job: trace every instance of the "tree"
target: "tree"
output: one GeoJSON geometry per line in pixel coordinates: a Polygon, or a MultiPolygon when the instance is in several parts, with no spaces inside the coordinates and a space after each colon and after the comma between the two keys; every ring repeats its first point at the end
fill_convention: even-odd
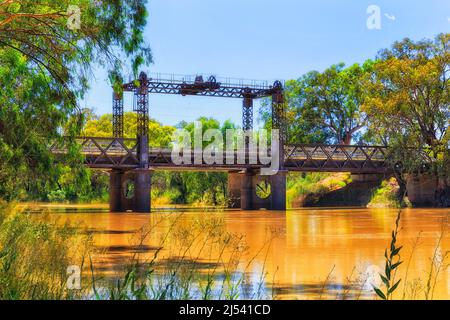
{"type": "MultiPolygon", "coordinates": [[[[59,133],[58,129],[67,121],[68,117],[64,110],[57,107],[60,99],[48,85],[49,77],[46,73],[36,70],[30,69],[25,57],[16,51],[8,49],[4,50],[0,48],[0,82],[2,86],[0,93],[0,195],[8,200],[24,196],[26,192],[31,195],[43,192],[50,179],[54,181],[57,176],[58,166],[53,164],[52,158],[48,151],[49,141],[58,137],[59,133]]],[[[72,152],[67,159],[75,160],[77,158],[72,152]]]]}
{"type": "Polygon", "coordinates": [[[303,93],[304,105],[303,109],[306,114],[311,114],[319,116],[317,120],[322,122],[333,137],[335,143],[350,144],[355,135],[364,127],[366,120],[366,116],[360,109],[366,93],[363,89],[363,80],[365,74],[370,67],[370,62],[362,66],[355,64],[347,68],[343,63],[331,66],[322,73],[314,73],[306,78],[306,87],[303,93]]]}
{"type": "MultiPolygon", "coordinates": [[[[98,137],[112,137],[113,134],[112,129],[112,114],[104,114],[101,116],[91,115],[91,110],[85,110],[84,113],[87,120],[83,128],[82,133],[83,136],[98,137]]],[[[153,119],[149,119],[149,143],[151,147],[169,147],[172,140],[172,135],[176,128],[169,126],[165,126],[153,119]]],[[[124,112],[124,138],[136,138],[137,116],[135,112],[124,112]]]]}
{"type": "Polygon", "coordinates": [[[440,34],[433,40],[424,40],[415,42],[407,38],[402,41],[394,43],[392,48],[383,50],[379,53],[378,58],[367,86],[370,95],[365,102],[363,109],[369,116],[373,135],[386,142],[393,148],[393,161],[401,162],[403,173],[416,173],[424,170],[442,178],[441,190],[447,189],[446,180],[450,175],[449,150],[448,144],[450,139],[449,127],[450,111],[449,79],[450,71],[450,34],[440,34]],[[424,152],[432,159],[431,166],[424,166],[424,152]]]}
{"type": "Polygon", "coordinates": [[[297,80],[291,80],[286,83],[286,91],[287,111],[288,135],[292,143],[323,143],[332,140],[332,135],[325,124],[322,120],[318,109],[311,105],[314,102],[312,98],[312,89],[311,85],[315,79],[319,76],[319,72],[313,71],[304,75],[297,80]]]}
{"type": "Polygon", "coordinates": [[[60,91],[73,100],[77,94],[82,95],[87,88],[87,79],[91,74],[92,66],[94,62],[109,69],[112,82],[121,82],[121,73],[126,65],[121,61],[130,61],[135,75],[142,64],[151,62],[151,51],[143,42],[143,31],[147,20],[146,1],[123,0],[107,1],[76,0],[72,1],[60,0],[43,1],[25,0],[3,0],[0,4],[0,46],[4,48],[11,48],[21,53],[29,62],[30,66],[41,69],[52,78],[60,91]]]}
{"type": "MultiPolygon", "coordinates": [[[[364,89],[364,79],[371,67],[371,62],[369,61],[362,66],[355,64],[347,68],[343,63],[332,66],[321,73],[316,71],[309,72],[297,80],[291,80],[286,83],[285,97],[287,102],[287,108],[288,136],[291,143],[332,143],[349,144],[354,140],[358,139],[361,129],[366,125],[366,116],[361,110],[361,106],[364,100],[366,93],[364,89]]],[[[267,120],[269,113],[266,106],[262,116],[267,120]]]]}
{"type": "MultiPolygon", "coordinates": [[[[212,172],[187,172],[183,173],[173,173],[171,186],[178,186],[180,193],[186,202],[191,202],[200,201],[204,203],[210,203],[214,205],[220,204],[225,204],[226,197],[227,179],[226,173],[212,172]]],[[[225,121],[221,126],[220,122],[212,118],[202,117],[196,120],[202,124],[202,134],[204,134],[207,130],[212,129],[220,130],[223,136],[223,141],[225,144],[225,134],[227,129],[233,129],[237,127],[229,120],[225,121]]],[[[191,134],[192,143],[193,142],[194,136],[195,122],[187,123],[185,122],[180,125],[191,134]]],[[[203,149],[212,142],[204,141],[203,144],[203,149]]]]}
{"type": "MultiPolygon", "coordinates": [[[[99,1],[77,0],[70,3],[80,9],[80,29],[70,29],[67,24],[74,16],[69,13],[68,1],[25,1],[3,0],[0,4],[0,82],[3,86],[0,95],[0,197],[8,199],[24,197],[26,193],[38,196],[57,183],[61,174],[68,175],[62,168],[63,164],[56,165],[48,149],[50,142],[64,135],[74,136],[78,134],[84,119],[77,105],[77,99],[83,96],[88,88],[87,79],[91,76],[93,65],[99,65],[108,69],[112,85],[119,82],[128,61],[135,73],[140,65],[151,62],[150,51],[143,41],[143,29],[146,23],[147,15],[145,8],[146,1],[125,0],[121,1],[99,1]]],[[[72,144],[65,159],[73,170],[83,170],[82,161],[76,146],[72,144]]],[[[82,177],[86,175],[79,172],[77,176],[82,177]]]]}

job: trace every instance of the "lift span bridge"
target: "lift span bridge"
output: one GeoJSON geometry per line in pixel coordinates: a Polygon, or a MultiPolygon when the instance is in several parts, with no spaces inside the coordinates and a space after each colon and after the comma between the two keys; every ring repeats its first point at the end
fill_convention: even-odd
{"type": "MultiPolygon", "coordinates": [[[[85,158],[85,165],[90,168],[108,170],[110,174],[110,211],[120,211],[131,210],[139,212],[150,212],[150,200],[151,178],[153,170],[209,170],[229,172],[229,189],[238,204],[244,210],[264,208],[276,210],[286,210],[286,173],[290,171],[313,172],[350,172],[354,174],[385,174],[390,172],[388,148],[382,146],[303,144],[287,144],[284,90],[282,81],[275,81],[272,85],[265,82],[220,80],[213,76],[148,77],[143,71],[137,80],[122,85],[122,92],[113,92],[113,137],[102,138],[96,137],[86,137],[75,139],[81,146],[81,151],[85,158]],[[232,164],[208,164],[204,162],[200,164],[175,165],[171,158],[171,150],[162,148],[150,148],[148,139],[149,107],[149,94],[166,94],[186,96],[203,96],[242,99],[242,130],[253,130],[253,103],[255,99],[271,98],[272,120],[272,127],[279,130],[279,169],[277,174],[270,176],[261,176],[260,171],[264,165],[260,163],[232,164]],[[124,96],[127,92],[134,95],[133,111],[137,113],[137,124],[136,139],[124,139],[124,96]],[[271,195],[265,199],[260,199],[256,194],[256,186],[263,180],[271,184],[271,195]],[[134,195],[130,200],[125,193],[126,185],[130,182],[134,184],[134,195]]],[[[66,152],[63,144],[55,144],[51,147],[54,154],[62,154],[66,152]]]]}

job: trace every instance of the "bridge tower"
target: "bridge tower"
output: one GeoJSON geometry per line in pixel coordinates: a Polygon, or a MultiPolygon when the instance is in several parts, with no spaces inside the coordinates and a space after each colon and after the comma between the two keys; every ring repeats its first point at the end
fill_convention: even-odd
{"type": "MultiPolygon", "coordinates": [[[[243,177],[241,172],[237,171],[229,171],[228,174],[228,186],[229,208],[241,208],[242,189],[243,177]]],[[[253,128],[253,103],[254,97],[249,89],[250,88],[246,88],[243,95],[242,120],[242,127],[244,131],[251,131],[253,128]]],[[[247,154],[249,151],[249,138],[247,135],[245,138],[245,150],[247,154]]]]}
{"type": "MultiPolygon", "coordinates": [[[[137,143],[137,157],[139,161],[139,168],[133,170],[113,169],[110,174],[110,210],[113,212],[121,212],[129,210],[136,212],[148,213],[151,209],[151,178],[153,171],[149,166],[149,139],[148,135],[149,113],[149,106],[148,77],[143,71],[139,77],[139,86],[134,87],[134,100],[133,111],[137,113],[137,130],[136,135],[137,143]]],[[[113,93],[113,133],[115,138],[123,139],[123,98],[122,94],[113,93]]]]}
{"type": "MultiPolygon", "coordinates": [[[[241,210],[257,210],[263,208],[282,211],[286,210],[286,177],[287,171],[283,169],[284,157],[284,144],[287,138],[286,128],[284,91],[281,82],[277,81],[273,84],[272,101],[272,119],[273,129],[279,130],[278,150],[273,148],[272,152],[278,152],[279,165],[277,173],[271,176],[262,176],[257,168],[248,168],[241,172],[228,172],[228,192],[231,208],[241,208],[241,210]],[[261,187],[270,188],[270,195],[263,198],[259,196],[261,187]]],[[[244,94],[243,109],[243,127],[244,131],[253,129],[253,96],[244,94]]],[[[246,138],[246,152],[249,152],[248,143],[248,138],[246,138]]],[[[272,140],[272,146],[276,145],[272,140]]]]}
{"type": "Polygon", "coordinates": [[[113,108],[112,106],[113,112],[113,134],[114,138],[123,138],[124,132],[123,119],[124,111],[123,92],[119,93],[115,92],[113,92],[113,108]]]}
{"type": "MultiPolygon", "coordinates": [[[[218,83],[213,76],[207,81],[203,81],[202,77],[196,77],[195,82],[184,78],[159,79],[150,79],[143,71],[137,80],[123,85],[120,91],[113,94],[113,126],[114,142],[108,146],[107,150],[116,145],[122,149],[126,149],[130,157],[134,158],[132,166],[125,164],[126,157],[119,164],[114,162],[110,176],[110,207],[112,212],[120,212],[128,210],[139,212],[150,212],[150,198],[152,170],[149,158],[149,93],[159,93],[184,95],[200,95],[243,99],[242,110],[242,117],[243,129],[247,131],[253,129],[253,100],[265,97],[272,97],[272,118],[273,128],[280,131],[279,139],[272,141],[272,153],[276,153],[279,160],[278,170],[276,174],[271,176],[262,176],[259,167],[250,165],[243,171],[230,172],[229,179],[229,189],[234,207],[240,207],[245,210],[252,210],[262,208],[278,210],[284,210],[286,206],[286,175],[283,167],[285,134],[285,108],[282,83],[278,81],[271,86],[266,85],[218,83]],[[124,124],[123,117],[124,113],[123,92],[133,92],[134,96],[133,110],[137,115],[136,149],[129,151],[123,139],[124,131],[124,124]],[[263,198],[257,198],[257,191],[261,183],[266,186],[271,185],[271,194],[263,198]]],[[[245,145],[248,154],[250,144],[249,137],[246,137],[245,145]]],[[[241,170],[233,166],[231,170],[241,170]]]]}

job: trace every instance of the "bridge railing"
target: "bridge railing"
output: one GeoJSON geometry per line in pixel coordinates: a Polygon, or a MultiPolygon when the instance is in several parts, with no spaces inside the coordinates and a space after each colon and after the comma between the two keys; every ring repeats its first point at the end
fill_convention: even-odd
{"type": "MultiPolygon", "coordinates": [[[[393,150],[385,146],[347,145],[301,144],[284,145],[284,161],[283,166],[287,169],[293,171],[343,171],[367,173],[382,173],[393,169],[393,150]]],[[[134,168],[139,167],[138,152],[138,143],[136,139],[100,137],[79,137],[74,141],[85,158],[85,165],[94,168],[134,168]]],[[[157,167],[178,167],[172,161],[172,148],[149,148],[149,165],[157,167]]],[[[257,151],[243,155],[236,152],[233,158],[235,166],[226,164],[216,167],[231,168],[241,168],[270,165],[262,165],[258,160],[255,164],[249,159],[259,159],[257,151]],[[238,161],[244,158],[244,164],[238,161]]],[[[68,153],[68,139],[53,144],[49,149],[56,155],[62,155],[68,153]]],[[[417,153],[418,160],[424,163],[433,162],[426,149],[417,153]]],[[[196,155],[191,154],[192,166],[184,164],[180,167],[215,167],[203,161],[201,165],[195,164],[196,155]]],[[[225,151],[223,155],[224,162],[229,157],[225,151]]],[[[268,155],[272,154],[269,148],[268,155]]]]}
{"type": "MultiPolygon", "coordinates": [[[[216,79],[215,80],[223,86],[230,87],[246,87],[258,89],[268,89],[272,88],[272,84],[276,81],[274,79],[272,82],[264,80],[248,79],[241,78],[223,77],[218,76],[214,74],[210,74],[198,73],[194,75],[182,75],[178,74],[156,73],[149,72],[147,75],[150,83],[181,84],[195,84],[197,78],[201,76],[205,82],[212,76],[216,79]]],[[[131,75],[129,78],[129,83],[133,83],[133,78],[131,75]]],[[[285,81],[280,81],[284,87],[285,81]]]]}
{"type": "Polygon", "coordinates": [[[386,168],[390,158],[388,147],[384,146],[348,145],[304,144],[285,145],[285,166],[300,170],[304,169],[321,171],[340,170],[348,169],[349,171],[354,170],[382,171],[386,168]]]}
{"type": "MultiPolygon", "coordinates": [[[[126,167],[136,167],[139,163],[137,156],[138,143],[136,139],[100,137],[81,137],[79,138],[75,138],[73,142],[80,148],[79,151],[85,158],[85,164],[92,167],[117,167],[121,166],[126,167]]],[[[53,154],[66,154],[68,149],[68,142],[73,140],[64,139],[53,144],[50,149],[53,154]]]]}

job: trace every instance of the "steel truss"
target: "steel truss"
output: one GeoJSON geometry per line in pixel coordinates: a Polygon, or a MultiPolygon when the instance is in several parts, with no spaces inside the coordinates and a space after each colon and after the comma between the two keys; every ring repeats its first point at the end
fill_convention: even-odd
{"type": "MultiPolygon", "coordinates": [[[[380,146],[358,146],[311,144],[298,144],[296,145],[285,145],[282,159],[284,169],[292,171],[310,172],[308,171],[367,173],[388,173],[392,170],[391,151],[388,147],[380,146]]],[[[139,157],[139,142],[135,139],[113,138],[86,137],[76,139],[76,143],[81,146],[81,152],[85,158],[85,165],[91,168],[100,169],[124,169],[139,168],[140,164],[139,157]]],[[[157,148],[150,148],[149,153],[149,166],[157,168],[165,168],[173,170],[182,169],[221,169],[225,170],[262,167],[261,163],[253,164],[224,164],[212,165],[205,163],[195,165],[192,155],[192,164],[179,165],[172,163],[171,149],[157,148]]],[[[49,148],[54,155],[65,155],[68,151],[67,145],[63,142],[54,144],[49,148]]],[[[429,163],[430,159],[424,158],[424,162],[429,163]]],[[[228,156],[224,152],[224,159],[228,156]]]]}
{"type": "MultiPolygon", "coordinates": [[[[168,80],[148,78],[145,73],[141,73],[138,81],[127,83],[122,86],[124,92],[134,92],[136,101],[134,108],[138,115],[138,129],[137,136],[147,134],[148,116],[148,94],[153,93],[163,94],[203,96],[231,98],[240,98],[244,100],[243,105],[243,130],[249,130],[253,129],[253,100],[261,98],[272,97],[273,103],[273,122],[279,130],[283,130],[284,117],[283,90],[283,86],[281,82],[277,81],[272,85],[252,83],[246,83],[235,84],[227,82],[225,83],[218,82],[214,76],[210,76],[205,82],[202,76],[198,76],[194,78],[172,78],[168,80]]],[[[123,101],[121,97],[115,95],[113,101],[113,111],[114,133],[115,137],[123,136],[123,101]]]]}

